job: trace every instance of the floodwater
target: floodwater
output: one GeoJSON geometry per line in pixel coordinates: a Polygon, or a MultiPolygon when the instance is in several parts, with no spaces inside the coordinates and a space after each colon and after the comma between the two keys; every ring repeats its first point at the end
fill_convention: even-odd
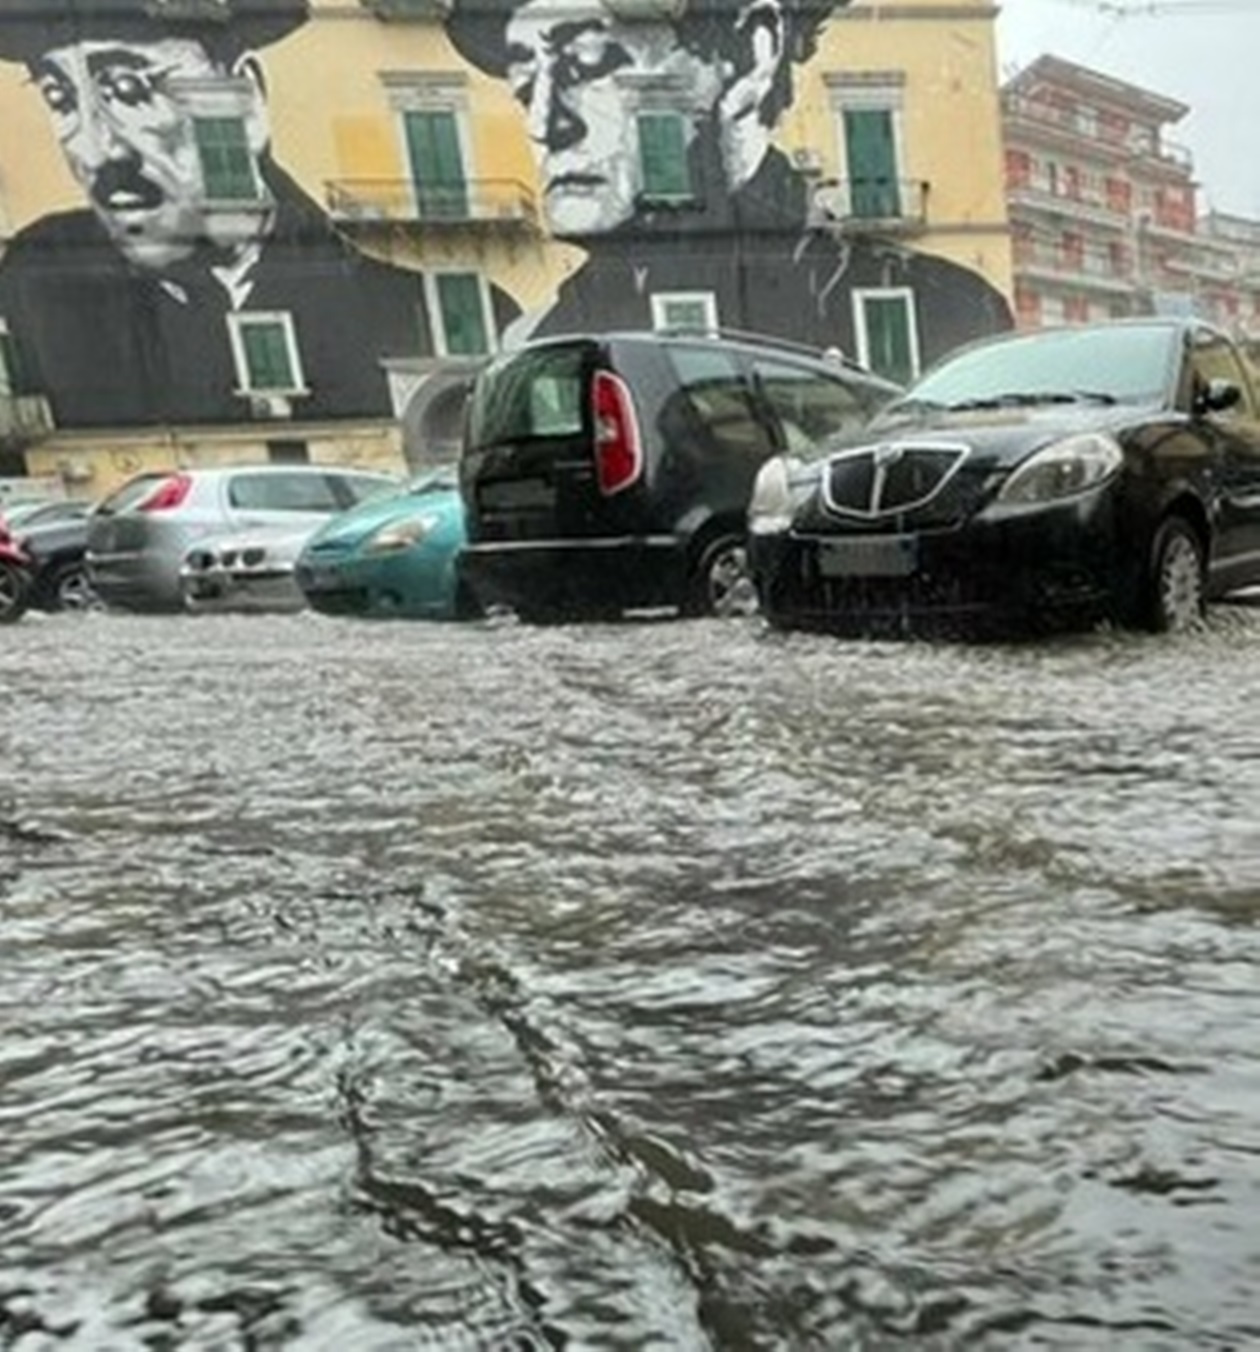
{"type": "Polygon", "coordinates": [[[29,617],[0,636],[0,1345],[11,1349],[530,1349],[1237,1348],[1260,1340],[1260,609],[1228,606],[1187,639],[1099,633],[1048,644],[966,647],[773,635],[756,620],[584,626],[365,624],[316,617],[29,617]]]}

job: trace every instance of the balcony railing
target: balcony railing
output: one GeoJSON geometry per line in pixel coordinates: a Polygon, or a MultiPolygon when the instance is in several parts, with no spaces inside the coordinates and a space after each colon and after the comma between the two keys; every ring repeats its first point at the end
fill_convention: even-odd
{"type": "Polygon", "coordinates": [[[1006,116],[1053,129],[1088,142],[1093,148],[1104,147],[1128,156],[1138,155],[1156,158],[1188,170],[1193,168],[1193,155],[1186,147],[1165,141],[1152,132],[1126,127],[1115,126],[1078,108],[1068,108],[1021,96],[1006,94],[1002,100],[1002,111],[1006,116]]]}
{"type": "Polygon", "coordinates": [[[1104,226],[1125,227],[1130,223],[1131,212],[1121,201],[1084,189],[1073,192],[1053,186],[1044,180],[1029,179],[1010,183],[1007,195],[1013,204],[1087,219],[1104,226]]]}
{"type": "Polygon", "coordinates": [[[330,181],[326,185],[326,199],[330,214],[345,225],[395,224],[420,227],[494,226],[534,230],[538,223],[538,210],[534,194],[518,181],[502,179],[470,180],[462,184],[426,188],[406,179],[360,178],[330,181]]]}
{"type": "Polygon", "coordinates": [[[813,188],[811,198],[811,223],[822,228],[838,228],[847,233],[891,234],[923,231],[926,227],[929,183],[916,179],[868,179],[852,178],[824,180],[813,188]]]}
{"type": "Polygon", "coordinates": [[[1128,290],[1132,288],[1136,274],[1133,259],[1127,256],[1117,258],[1045,245],[1021,243],[1016,245],[1014,256],[1016,271],[1094,285],[1109,290],[1115,289],[1128,290]]]}
{"type": "Polygon", "coordinates": [[[54,423],[49,402],[43,395],[7,395],[0,395],[0,440],[7,441],[30,439],[48,434],[54,430],[54,423]]]}

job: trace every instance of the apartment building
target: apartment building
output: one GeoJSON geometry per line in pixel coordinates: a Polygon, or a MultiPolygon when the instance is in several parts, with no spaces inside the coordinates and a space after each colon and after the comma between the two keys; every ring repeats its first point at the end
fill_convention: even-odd
{"type": "Polygon", "coordinates": [[[1014,292],[1018,324],[1029,327],[1153,313],[1195,314],[1223,325],[1241,337],[1260,332],[1260,224],[1217,214],[1198,216],[1199,189],[1190,153],[1174,139],[1177,126],[1191,110],[1182,102],[1046,54],[1006,83],[1001,92],[1007,193],[1014,247],[1014,292]]]}
{"type": "Polygon", "coordinates": [[[455,450],[468,378],[493,352],[533,336],[579,329],[649,326],[755,330],[816,347],[835,347],[903,380],[957,343],[1010,325],[1011,277],[995,55],[995,7],[987,0],[853,1],[818,7],[766,1],[755,24],[739,24],[733,0],[567,0],[563,8],[484,0],[113,0],[103,5],[0,0],[0,473],[57,474],[78,493],[97,495],[140,469],[238,460],[339,461],[396,467],[455,450]]]}

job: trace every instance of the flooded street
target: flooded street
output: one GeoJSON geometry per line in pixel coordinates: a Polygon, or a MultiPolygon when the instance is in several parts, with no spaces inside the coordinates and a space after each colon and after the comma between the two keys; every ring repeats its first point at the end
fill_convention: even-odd
{"type": "Polygon", "coordinates": [[[1219,607],[1206,634],[1174,639],[1100,633],[1042,645],[977,647],[858,643],[772,634],[757,621],[574,626],[366,624],[315,617],[31,617],[0,634],[0,1347],[19,1349],[453,1349],[1244,1348],[1260,1338],[1260,608],[1219,607]]]}

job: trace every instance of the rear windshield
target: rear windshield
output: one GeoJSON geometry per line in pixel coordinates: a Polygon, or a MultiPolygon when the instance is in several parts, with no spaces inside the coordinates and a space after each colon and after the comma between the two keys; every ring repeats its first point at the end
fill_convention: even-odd
{"type": "Polygon", "coordinates": [[[98,514],[111,514],[129,510],[147,497],[158,485],[171,476],[166,471],[148,474],[143,474],[130,479],[102,501],[97,509],[98,514]]]}
{"type": "Polygon", "coordinates": [[[467,438],[469,446],[481,447],[532,439],[579,435],[583,432],[585,403],[583,396],[587,349],[582,346],[547,347],[518,353],[490,365],[478,378],[470,405],[467,438]]]}

